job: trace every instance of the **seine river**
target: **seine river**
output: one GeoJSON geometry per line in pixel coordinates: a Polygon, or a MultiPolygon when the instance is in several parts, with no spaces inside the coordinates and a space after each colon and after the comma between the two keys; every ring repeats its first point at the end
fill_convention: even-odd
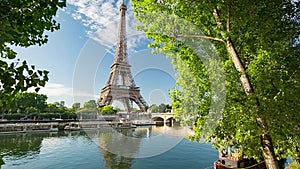
{"type": "Polygon", "coordinates": [[[2,169],[96,169],[166,169],[170,168],[175,169],[200,169],[213,168],[213,163],[218,157],[217,151],[209,144],[192,142],[180,136],[187,131],[172,127],[163,127],[152,126],[148,127],[140,127],[133,129],[123,129],[116,130],[108,127],[95,130],[72,131],[36,133],[29,133],[0,135],[0,151],[2,159],[0,161],[2,169]]]}

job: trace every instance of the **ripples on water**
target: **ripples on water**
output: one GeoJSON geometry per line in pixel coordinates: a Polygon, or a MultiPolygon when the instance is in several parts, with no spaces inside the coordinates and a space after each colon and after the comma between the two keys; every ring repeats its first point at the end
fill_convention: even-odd
{"type": "Polygon", "coordinates": [[[213,168],[213,163],[218,157],[217,151],[207,144],[191,142],[188,140],[176,137],[178,142],[167,151],[163,151],[157,155],[145,158],[141,158],[145,153],[149,153],[153,147],[147,147],[147,144],[158,145],[158,148],[164,149],[163,145],[168,145],[165,139],[176,138],[165,133],[161,133],[157,132],[157,127],[153,127],[146,129],[141,128],[118,131],[108,129],[104,131],[103,130],[49,133],[33,133],[6,135],[0,135],[0,148],[2,159],[5,163],[0,167],[3,169],[58,169],[113,169],[164,169],[168,168],[177,169],[194,168],[196,169],[213,168]],[[133,136],[141,139],[133,143],[126,137],[120,137],[120,134],[133,136]],[[114,153],[129,153],[125,157],[114,153]],[[151,139],[155,144],[147,142],[151,139]],[[106,151],[112,148],[116,148],[112,151],[106,151]],[[122,150],[127,149],[126,152],[122,150]]]}

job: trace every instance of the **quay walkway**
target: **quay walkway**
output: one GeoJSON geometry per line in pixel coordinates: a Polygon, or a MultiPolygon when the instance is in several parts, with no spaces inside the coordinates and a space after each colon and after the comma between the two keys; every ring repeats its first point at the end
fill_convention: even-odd
{"type": "Polygon", "coordinates": [[[85,129],[92,128],[92,129],[99,128],[104,126],[108,126],[112,127],[121,125],[125,123],[131,123],[136,120],[145,120],[144,118],[153,120],[153,121],[158,123],[163,122],[163,124],[169,123],[173,124],[174,120],[174,113],[150,113],[144,114],[146,113],[132,114],[125,114],[105,116],[98,117],[98,119],[82,119],[78,120],[70,119],[66,119],[44,120],[12,120],[8,121],[6,120],[0,121],[0,134],[3,133],[27,132],[46,131],[54,131],[63,130],[65,126],[71,122],[75,122],[79,124],[81,128],[85,129]]]}
{"type": "Polygon", "coordinates": [[[31,132],[48,131],[53,131],[64,130],[65,126],[70,123],[78,123],[81,128],[84,129],[96,129],[102,127],[109,127],[120,126],[126,124],[126,125],[130,123],[131,124],[132,122],[107,121],[103,120],[51,120],[36,120],[38,121],[30,120],[23,121],[17,120],[13,120],[15,121],[0,121],[0,134],[19,133],[31,132]]]}

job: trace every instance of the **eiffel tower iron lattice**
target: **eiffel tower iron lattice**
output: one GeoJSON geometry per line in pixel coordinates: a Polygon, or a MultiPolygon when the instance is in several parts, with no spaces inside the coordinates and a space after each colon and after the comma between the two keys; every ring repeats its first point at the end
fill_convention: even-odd
{"type": "Polygon", "coordinates": [[[127,8],[123,1],[120,7],[120,20],[118,34],[118,40],[116,45],[116,49],[114,57],[114,61],[111,67],[110,74],[107,82],[104,88],[102,88],[100,96],[97,103],[101,106],[113,104],[112,103],[113,100],[117,100],[123,103],[126,112],[131,112],[132,108],[132,102],[135,102],[143,112],[147,111],[148,107],[147,103],[144,100],[140,93],[140,89],[136,86],[133,78],[131,73],[130,66],[128,62],[127,54],[126,31],[126,19],[125,17],[127,8]]]}

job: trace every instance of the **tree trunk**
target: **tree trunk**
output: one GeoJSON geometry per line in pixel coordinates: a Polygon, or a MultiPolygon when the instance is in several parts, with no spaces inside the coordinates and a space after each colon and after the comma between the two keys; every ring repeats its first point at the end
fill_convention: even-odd
{"type": "Polygon", "coordinates": [[[267,169],[279,169],[279,167],[277,159],[276,159],[272,143],[271,136],[270,138],[269,134],[263,134],[262,133],[261,138],[262,151],[264,159],[267,169]]]}
{"type": "MultiPolygon", "coordinates": [[[[224,40],[226,47],[227,50],[230,55],[236,69],[240,74],[240,80],[244,88],[244,90],[247,96],[249,96],[254,93],[253,86],[251,85],[249,77],[248,77],[244,67],[238,54],[230,38],[227,37],[224,31],[222,23],[217,8],[214,8],[212,13],[219,29],[223,40],[224,40]]],[[[263,133],[261,136],[261,143],[262,151],[264,159],[267,169],[279,169],[278,161],[277,160],[274,151],[271,138],[268,133],[267,126],[265,120],[261,117],[258,116],[256,120],[257,120],[258,123],[260,128],[262,129],[263,133]]],[[[227,22],[226,26],[228,32],[229,31],[230,23],[229,12],[228,15],[227,22]]],[[[259,102],[257,99],[257,103],[259,107],[259,102]]]]}
{"type": "Polygon", "coordinates": [[[300,156],[299,156],[297,157],[296,157],[295,161],[296,161],[299,169],[300,169],[300,156]]]}
{"type": "Polygon", "coordinates": [[[236,69],[240,74],[240,80],[244,88],[245,93],[248,95],[252,94],[254,92],[249,79],[247,75],[244,67],[230,39],[226,40],[226,46],[227,50],[229,53],[231,57],[236,69]]]}
{"type": "MultiPolygon", "coordinates": [[[[271,138],[268,133],[267,131],[267,127],[264,119],[258,116],[257,121],[260,127],[263,131],[263,133],[261,136],[261,140],[262,152],[267,169],[279,169],[278,161],[277,160],[274,151],[271,138]]],[[[240,80],[244,88],[245,93],[249,96],[250,95],[254,92],[253,88],[247,75],[244,67],[230,39],[229,39],[227,40],[226,41],[226,47],[232,59],[235,66],[235,67],[240,74],[240,80]]]]}

